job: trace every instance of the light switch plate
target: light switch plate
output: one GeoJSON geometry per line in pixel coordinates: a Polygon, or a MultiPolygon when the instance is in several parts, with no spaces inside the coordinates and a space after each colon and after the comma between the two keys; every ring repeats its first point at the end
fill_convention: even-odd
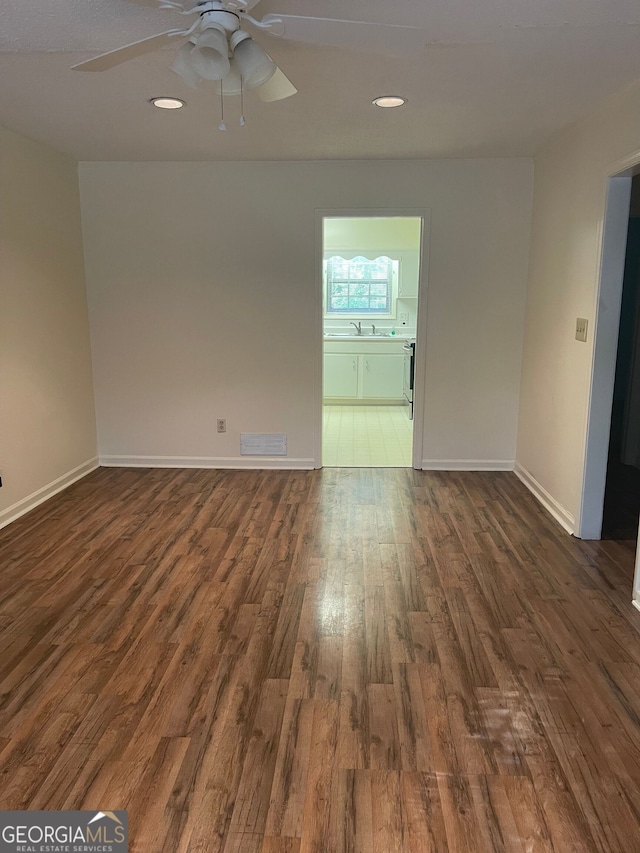
{"type": "Polygon", "coordinates": [[[587,341],[588,320],[584,318],[577,318],[576,323],[576,331],[575,336],[576,340],[583,342],[587,341]]]}

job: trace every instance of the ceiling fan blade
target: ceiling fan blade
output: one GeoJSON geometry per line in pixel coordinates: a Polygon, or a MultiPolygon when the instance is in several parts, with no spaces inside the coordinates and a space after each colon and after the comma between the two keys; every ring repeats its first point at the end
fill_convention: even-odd
{"type": "Polygon", "coordinates": [[[297,90],[283,72],[278,68],[275,74],[264,84],[256,89],[258,95],[261,101],[266,102],[273,102],[285,99],[297,93],[297,90]]]}
{"type": "Polygon", "coordinates": [[[341,47],[362,48],[387,53],[409,55],[419,52],[425,47],[427,40],[426,32],[421,28],[398,25],[390,25],[367,22],[273,14],[267,14],[260,23],[260,27],[270,34],[291,40],[312,44],[341,47]]]}
{"type": "MultiPolygon", "coordinates": [[[[162,7],[163,0],[127,0],[125,1],[140,6],[156,8],[157,9],[162,7]]],[[[184,4],[180,2],[179,5],[184,7],[184,4]]],[[[172,2],[170,5],[174,5],[172,2]]],[[[194,3],[189,5],[195,5],[194,3]]]]}
{"type": "Polygon", "coordinates": [[[261,0],[227,0],[225,7],[230,10],[245,13],[251,11],[261,0]]]}
{"type": "Polygon", "coordinates": [[[172,30],[141,40],[98,56],[73,66],[72,70],[98,72],[108,70],[120,64],[169,44],[177,35],[185,35],[184,31],[172,30]]]}

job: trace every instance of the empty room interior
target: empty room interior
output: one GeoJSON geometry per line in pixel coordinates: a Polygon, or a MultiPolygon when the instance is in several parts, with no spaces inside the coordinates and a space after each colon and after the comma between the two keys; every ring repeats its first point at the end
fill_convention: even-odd
{"type": "Polygon", "coordinates": [[[0,42],[0,849],[72,850],[39,829],[40,812],[67,829],[82,811],[87,835],[115,853],[629,853],[640,850],[640,572],[636,573],[640,464],[640,7],[629,0],[447,3],[280,0],[52,0],[44,7],[6,0],[0,42]]]}

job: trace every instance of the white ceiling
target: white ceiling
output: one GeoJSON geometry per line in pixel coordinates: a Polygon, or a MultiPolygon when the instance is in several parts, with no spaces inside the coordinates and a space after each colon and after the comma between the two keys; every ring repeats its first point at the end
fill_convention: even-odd
{"type": "Polygon", "coordinates": [[[166,48],[102,73],[72,72],[70,66],[94,55],[182,24],[184,19],[172,12],[137,6],[123,0],[49,0],[45,3],[29,3],[25,0],[0,0],[0,123],[86,160],[280,160],[530,156],[557,130],[580,117],[607,96],[640,76],[640,3],[636,0],[361,0],[262,0],[252,14],[280,13],[423,26],[427,45],[417,57],[382,56],[360,50],[318,47],[282,41],[263,33],[255,35],[299,90],[298,96],[276,103],[263,105],[252,92],[245,97],[246,127],[238,127],[239,99],[226,101],[228,132],[219,132],[219,101],[210,88],[189,89],[170,69],[174,51],[166,48]],[[171,113],[151,108],[149,97],[172,94],[187,100],[188,108],[171,113]],[[379,110],[370,104],[375,95],[401,93],[409,103],[397,110],[379,110]]]}

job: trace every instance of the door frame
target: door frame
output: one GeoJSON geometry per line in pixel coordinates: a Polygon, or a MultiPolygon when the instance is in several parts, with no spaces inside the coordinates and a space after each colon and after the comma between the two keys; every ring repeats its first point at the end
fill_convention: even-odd
{"type": "Polygon", "coordinates": [[[575,535],[583,539],[600,539],[601,535],[615,374],[626,250],[632,178],[640,172],[640,150],[632,155],[609,166],[605,173],[605,207],[601,233],[598,267],[599,273],[594,310],[592,361],[587,409],[582,487],[575,535]]]}
{"type": "MultiPolygon", "coordinates": [[[[600,246],[599,275],[594,318],[594,343],[585,440],[584,471],[576,535],[585,539],[599,539],[601,535],[612,408],[626,250],[632,178],[640,174],[640,150],[608,167],[606,174],[606,201],[600,246]]],[[[632,605],[640,611],[640,527],[639,523],[632,593],[632,605]]]]}
{"type": "Polygon", "coordinates": [[[325,218],[340,218],[413,217],[421,219],[418,307],[416,330],[412,467],[417,470],[422,468],[425,408],[427,305],[431,212],[430,208],[336,208],[315,210],[315,318],[316,338],[314,376],[315,393],[314,408],[314,468],[323,468],[322,457],[323,408],[323,356],[324,352],[323,281],[322,271],[323,253],[323,222],[325,218]]]}

